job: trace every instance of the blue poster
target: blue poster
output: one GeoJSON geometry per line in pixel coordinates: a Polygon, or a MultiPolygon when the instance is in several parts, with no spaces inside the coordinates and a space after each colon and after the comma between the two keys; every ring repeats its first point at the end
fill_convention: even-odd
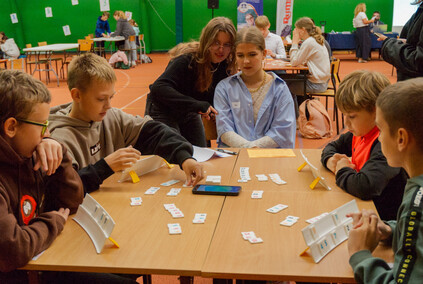
{"type": "Polygon", "coordinates": [[[238,30],[244,27],[249,26],[253,26],[256,18],[260,15],[263,15],[263,0],[238,0],[237,13],[237,28],[238,30]]]}

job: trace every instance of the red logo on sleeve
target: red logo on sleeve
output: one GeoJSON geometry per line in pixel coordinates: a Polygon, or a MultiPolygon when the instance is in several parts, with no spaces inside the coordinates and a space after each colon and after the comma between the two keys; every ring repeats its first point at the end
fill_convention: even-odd
{"type": "Polygon", "coordinates": [[[24,224],[28,225],[29,221],[34,217],[36,206],[37,205],[36,202],[33,197],[32,197],[28,195],[24,195],[21,199],[20,206],[21,210],[21,214],[23,219],[24,224]]]}

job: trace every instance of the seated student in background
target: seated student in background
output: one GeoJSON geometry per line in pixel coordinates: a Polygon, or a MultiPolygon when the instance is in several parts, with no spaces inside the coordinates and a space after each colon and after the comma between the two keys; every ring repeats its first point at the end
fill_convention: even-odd
{"type": "Polygon", "coordinates": [[[267,17],[268,16],[258,16],[255,21],[255,25],[261,32],[262,33],[265,40],[266,51],[266,55],[272,57],[270,58],[278,59],[287,58],[284,45],[282,40],[280,36],[274,34],[269,31],[270,25],[270,23],[267,17]]]}
{"type": "MultiPolygon", "coordinates": [[[[314,25],[312,20],[306,16],[296,21],[293,33],[292,46],[290,50],[290,61],[292,66],[305,65],[309,68],[306,83],[306,92],[309,93],[323,92],[327,90],[328,84],[330,77],[330,63],[328,51],[324,44],[325,40],[321,32],[320,28],[314,25]],[[299,47],[300,40],[304,40],[300,48],[299,47]]],[[[304,99],[304,83],[300,81],[295,81],[287,83],[292,94],[296,96],[299,106],[304,99]]]]}
{"type": "Polygon", "coordinates": [[[123,170],[139,159],[141,154],[148,155],[154,154],[165,158],[168,162],[179,164],[186,174],[188,185],[195,184],[203,178],[202,166],[192,158],[193,150],[191,145],[171,128],[147,116],[143,118],[138,116],[129,115],[118,109],[111,107],[111,100],[115,94],[115,87],[116,77],[113,69],[104,58],[91,53],[74,58],[69,65],[68,78],[68,85],[73,102],[51,108],[49,128],[53,137],[59,140],[67,146],[75,167],[82,179],[86,192],[97,190],[103,181],[115,172],[123,170]]]}
{"type": "Polygon", "coordinates": [[[386,159],[381,150],[381,145],[378,139],[380,131],[375,122],[376,111],[375,106],[377,98],[382,90],[390,84],[389,80],[382,73],[362,70],[349,73],[341,83],[336,94],[336,101],[337,105],[344,115],[349,132],[341,135],[339,139],[328,144],[323,150],[321,160],[323,165],[336,174],[336,184],[345,191],[364,200],[372,200],[382,220],[394,220],[401,202],[407,176],[401,168],[393,168],[388,165],[386,159]]]}
{"type": "Polygon", "coordinates": [[[48,248],[63,229],[69,214],[75,213],[83,198],[83,188],[81,180],[76,172],[72,167],[71,159],[64,147],[53,139],[48,139],[49,133],[47,126],[51,96],[45,85],[28,74],[19,71],[9,70],[2,70],[0,74],[0,118],[1,125],[0,134],[0,250],[0,283],[24,283],[28,281],[26,271],[16,269],[25,265],[35,256],[48,248]]]}
{"type": "Polygon", "coordinates": [[[122,36],[125,38],[124,45],[124,49],[132,49],[128,54],[128,59],[132,67],[136,66],[137,54],[136,46],[136,42],[129,41],[129,36],[135,35],[135,32],[132,26],[128,21],[123,11],[115,11],[113,15],[114,19],[117,21],[116,26],[116,30],[110,35],[111,37],[122,36]]]}
{"type": "Polygon", "coordinates": [[[382,151],[386,158],[389,165],[393,167],[403,167],[410,177],[406,184],[402,201],[396,220],[386,222],[382,222],[372,210],[367,210],[347,215],[353,218],[353,229],[349,232],[348,249],[350,257],[349,262],[353,269],[355,280],[359,283],[373,283],[377,284],[392,283],[421,283],[423,278],[423,217],[422,213],[423,175],[423,115],[421,111],[423,107],[423,78],[416,78],[389,86],[380,94],[376,104],[376,122],[380,130],[380,140],[382,151]],[[394,255],[393,269],[383,259],[372,257],[372,253],[380,241],[387,243],[392,242],[392,248],[394,255]]]}
{"type": "Polygon", "coordinates": [[[238,31],[235,43],[236,63],[241,72],[223,80],[217,85],[214,100],[215,107],[218,112],[216,119],[219,146],[250,148],[256,147],[263,148],[295,148],[296,124],[293,99],[284,81],[271,72],[267,73],[263,70],[262,63],[266,55],[264,39],[259,29],[255,27],[249,27],[238,31]]]}
{"type": "Polygon", "coordinates": [[[163,74],[150,86],[150,93],[147,99],[146,113],[154,119],[162,122],[175,129],[193,145],[207,147],[204,128],[201,117],[209,120],[214,118],[217,113],[213,106],[214,91],[218,82],[232,73],[234,69],[233,58],[234,58],[233,45],[236,33],[235,27],[230,19],[223,17],[216,17],[209,21],[201,32],[200,41],[180,44],[170,50],[171,60],[163,74]]]}
{"type": "Polygon", "coordinates": [[[0,48],[3,53],[3,58],[6,59],[17,59],[20,55],[20,51],[13,38],[8,38],[5,34],[4,32],[0,32],[0,48]]]}

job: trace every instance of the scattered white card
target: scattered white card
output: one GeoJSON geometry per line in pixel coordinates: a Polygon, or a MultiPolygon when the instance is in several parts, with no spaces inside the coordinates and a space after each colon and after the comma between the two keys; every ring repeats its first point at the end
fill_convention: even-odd
{"type": "Polygon", "coordinates": [[[266,210],[268,212],[273,213],[277,213],[284,209],[288,207],[287,205],[282,204],[278,204],[266,210]]]}
{"type": "Polygon", "coordinates": [[[169,192],[168,191],[167,196],[176,196],[180,193],[181,189],[182,188],[171,188],[169,192]]]}
{"type": "Polygon", "coordinates": [[[149,195],[153,195],[161,188],[159,187],[150,187],[150,188],[146,190],[144,194],[149,195]]]}
{"type": "Polygon", "coordinates": [[[251,195],[251,198],[254,199],[261,199],[263,194],[263,191],[257,190],[259,191],[253,191],[251,195]]]}
{"type": "Polygon", "coordinates": [[[193,223],[197,224],[201,224],[206,222],[205,221],[207,214],[205,213],[196,213],[194,219],[193,218],[193,223]]]}
{"type": "Polygon", "coordinates": [[[169,223],[168,226],[169,234],[181,234],[182,232],[181,228],[179,223],[169,223]]]}
{"type": "Polygon", "coordinates": [[[181,181],[179,180],[170,180],[166,182],[165,182],[159,185],[166,186],[170,186],[179,182],[181,181]]]}
{"type": "Polygon", "coordinates": [[[71,35],[70,29],[69,25],[64,25],[66,26],[63,26],[64,35],[67,36],[71,35]]]}
{"type": "Polygon", "coordinates": [[[142,204],[142,198],[140,197],[131,197],[131,206],[138,206],[142,204]]]}

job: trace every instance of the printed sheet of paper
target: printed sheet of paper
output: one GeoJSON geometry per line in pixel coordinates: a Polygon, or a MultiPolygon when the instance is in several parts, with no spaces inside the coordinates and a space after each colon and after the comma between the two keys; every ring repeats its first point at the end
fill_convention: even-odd
{"type": "Polygon", "coordinates": [[[110,5],[109,0],[99,0],[100,6],[100,11],[102,12],[106,11],[110,11],[110,5]]]}
{"type": "Polygon", "coordinates": [[[262,158],[281,157],[296,157],[296,156],[292,149],[247,149],[248,154],[250,158],[262,158]]]}
{"type": "Polygon", "coordinates": [[[12,13],[11,15],[10,13],[11,21],[13,24],[15,23],[19,23],[18,22],[17,14],[16,13],[12,13]]]}

